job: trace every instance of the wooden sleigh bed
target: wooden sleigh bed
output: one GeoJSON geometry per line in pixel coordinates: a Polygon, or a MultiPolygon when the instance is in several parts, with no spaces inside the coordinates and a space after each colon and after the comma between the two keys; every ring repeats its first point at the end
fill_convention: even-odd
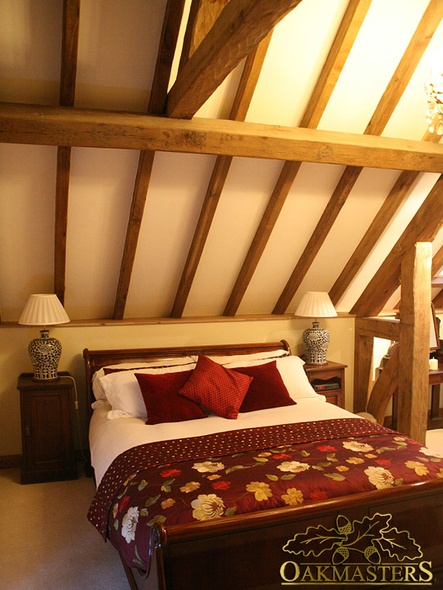
{"type": "Polygon", "coordinates": [[[299,360],[291,355],[286,342],[260,344],[127,350],[84,350],[89,400],[96,406],[91,421],[91,458],[99,486],[88,516],[99,532],[117,546],[131,587],[162,590],[213,589],[274,589],[282,587],[317,588],[325,584],[332,588],[443,587],[443,460],[414,441],[327,403],[310,388],[299,360]],[[196,389],[188,388],[191,375],[195,377],[202,357],[228,371],[247,376],[247,391],[271,370],[282,379],[269,381],[279,388],[283,381],[281,408],[267,402],[269,392],[259,392],[260,404],[271,408],[241,410],[237,417],[223,418],[204,407],[205,418],[192,418],[161,424],[161,418],[131,417],[109,401],[116,392],[116,383],[130,383],[142,391],[148,416],[157,409],[146,400],[156,379],[170,381],[187,372],[186,380],[180,381],[180,396],[202,408],[194,396],[196,389]],[[161,433],[166,442],[156,442],[152,437],[140,445],[135,432],[161,433]],[[120,444],[120,432],[129,432],[128,441],[120,444]],[[107,386],[97,394],[98,382],[107,386]],[[134,377],[145,370],[149,377],[134,377]],[[235,488],[243,490],[233,499],[235,488]],[[144,455],[151,457],[145,467],[144,455]]]}

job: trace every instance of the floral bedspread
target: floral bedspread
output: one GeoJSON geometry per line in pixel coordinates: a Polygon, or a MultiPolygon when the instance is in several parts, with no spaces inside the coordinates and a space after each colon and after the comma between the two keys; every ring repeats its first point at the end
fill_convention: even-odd
{"type": "Polygon", "coordinates": [[[206,520],[284,506],[294,506],[369,490],[381,489],[428,479],[443,478],[443,458],[433,455],[428,449],[400,434],[365,420],[350,418],[249,429],[137,446],[119,456],[105,474],[89,510],[88,518],[101,534],[116,546],[128,565],[147,570],[150,527],[155,521],[169,525],[206,520]]]}

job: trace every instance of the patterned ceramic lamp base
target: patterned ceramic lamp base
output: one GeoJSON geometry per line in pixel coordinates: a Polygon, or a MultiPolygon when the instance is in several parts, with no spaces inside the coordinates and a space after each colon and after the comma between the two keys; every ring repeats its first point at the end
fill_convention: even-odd
{"type": "Polygon", "coordinates": [[[33,367],[35,380],[51,380],[58,379],[58,375],[57,370],[62,350],[61,343],[56,339],[49,336],[49,330],[40,330],[41,337],[31,341],[28,347],[29,354],[33,367]]]}
{"type": "Polygon", "coordinates": [[[310,364],[324,364],[327,362],[326,358],[328,346],[330,341],[330,336],[329,331],[325,328],[320,328],[318,322],[313,322],[313,327],[305,330],[302,337],[306,354],[306,362],[310,364]]]}

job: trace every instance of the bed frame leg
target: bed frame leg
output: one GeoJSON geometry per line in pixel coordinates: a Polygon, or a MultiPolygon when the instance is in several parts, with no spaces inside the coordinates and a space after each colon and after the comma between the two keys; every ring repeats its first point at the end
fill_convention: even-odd
{"type": "Polygon", "coordinates": [[[127,579],[131,590],[139,590],[138,586],[135,579],[134,574],[132,570],[125,562],[119,553],[119,556],[127,579]]]}

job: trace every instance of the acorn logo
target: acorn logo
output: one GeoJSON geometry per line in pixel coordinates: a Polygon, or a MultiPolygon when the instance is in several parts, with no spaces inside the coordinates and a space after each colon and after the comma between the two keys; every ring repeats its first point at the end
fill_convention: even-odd
{"type": "Polygon", "coordinates": [[[285,561],[279,570],[283,585],[314,585],[324,583],[335,583],[354,585],[381,583],[401,584],[414,586],[425,585],[429,586],[432,581],[432,562],[422,560],[423,553],[419,544],[413,539],[408,531],[400,530],[391,524],[392,515],[375,513],[372,517],[366,516],[361,520],[350,521],[346,516],[339,514],[336,519],[335,527],[328,529],[322,525],[308,527],[304,533],[298,533],[283,546],[283,551],[300,559],[285,561]]]}

